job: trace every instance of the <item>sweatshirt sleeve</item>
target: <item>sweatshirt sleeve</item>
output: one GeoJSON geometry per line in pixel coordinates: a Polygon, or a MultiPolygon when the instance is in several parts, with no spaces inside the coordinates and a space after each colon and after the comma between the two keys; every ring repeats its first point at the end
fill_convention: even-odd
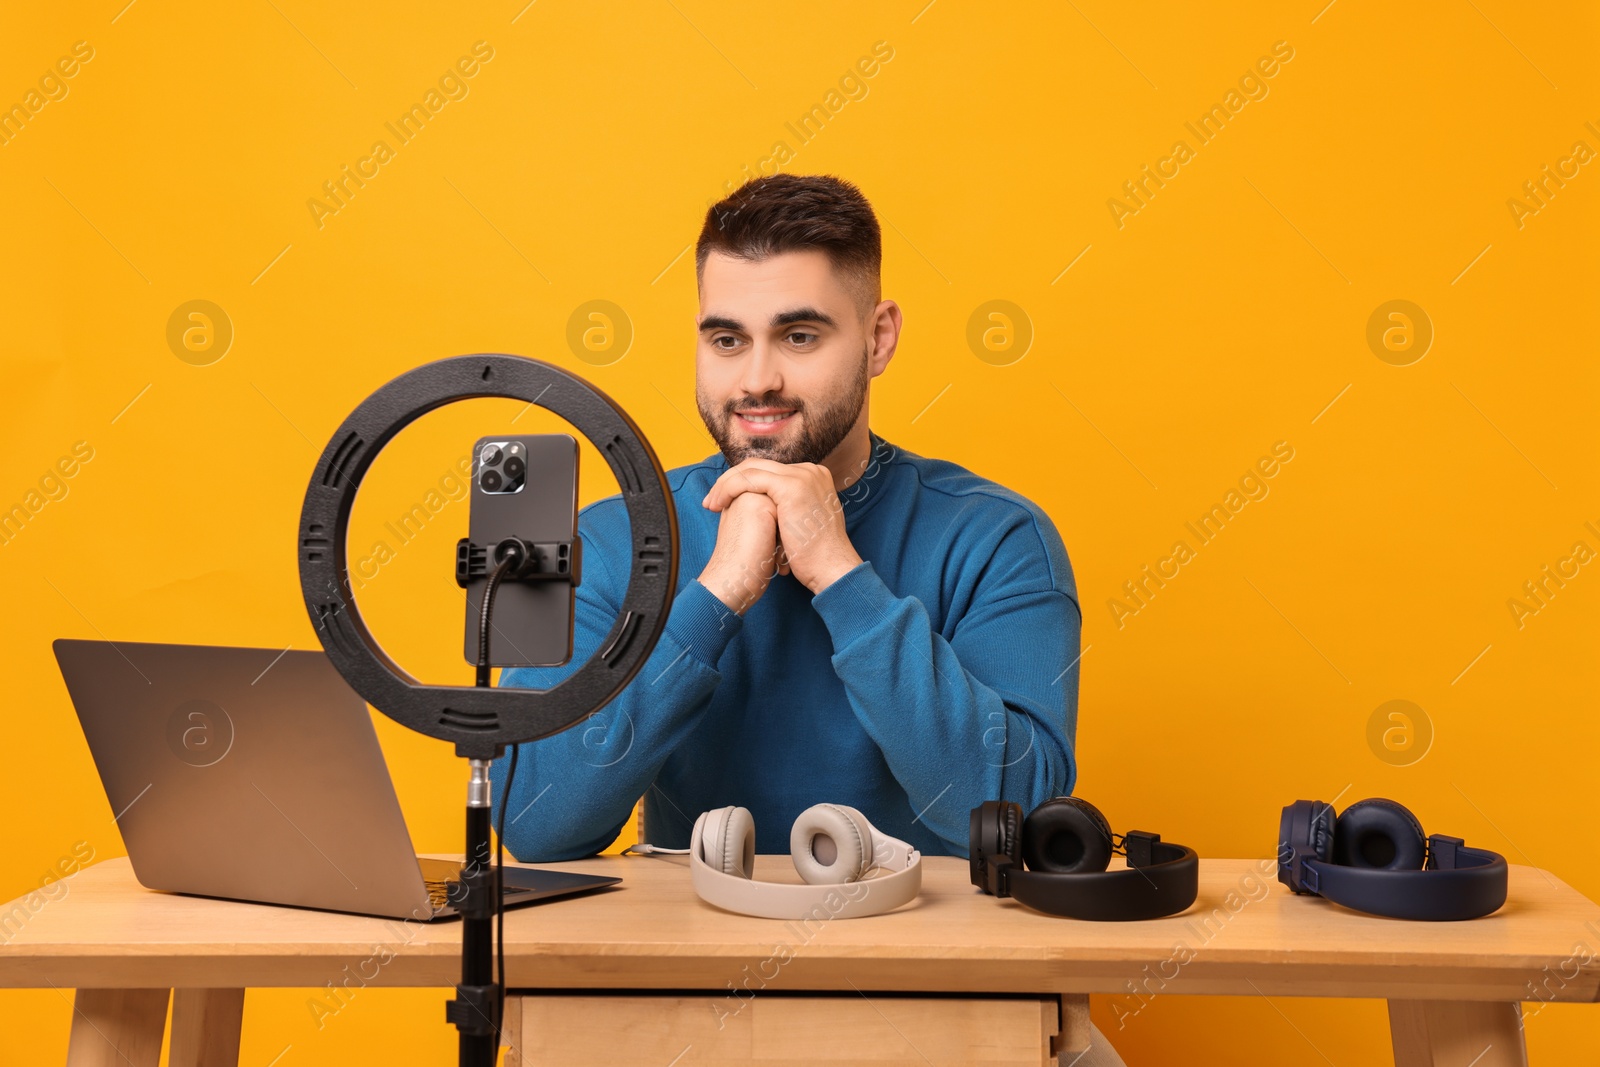
{"type": "Polygon", "coordinates": [[[1065,554],[1054,528],[1030,518],[1002,534],[965,608],[944,635],[934,630],[923,601],[891,592],[869,561],[859,564],[812,599],[834,642],[831,664],[844,685],[855,715],[878,747],[921,821],[958,855],[967,854],[969,810],[991,799],[1015,800],[1029,810],[1051,797],[1070,793],[1077,775],[1074,754],[1081,616],[1065,554]]]}
{"type": "MultiPolygon", "coordinates": [[[[615,840],[669,755],[694,731],[721,677],[715,666],[744,621],[695,579],[679,588],[660,640],[634,679],[608,705],[563,732],[519,746],[517,773],[508,799],[503,788],[510,754],[492,764],[493,816],[498,827],[501,806],[508,803],[505,845],[520,862],[550,862],[598,854],[615,840]]],[[[584,573],[576,595],[573,658],[561,667],[517,668],[503,672],[500,685],[544,689],[552,686],[584,664],[612,628],[626,584],[607,569],[603,545],[590,543],[589,533],[584,531],[584,573]]],[[[619,537],[628,538],[625,523],[619,537]]]]}

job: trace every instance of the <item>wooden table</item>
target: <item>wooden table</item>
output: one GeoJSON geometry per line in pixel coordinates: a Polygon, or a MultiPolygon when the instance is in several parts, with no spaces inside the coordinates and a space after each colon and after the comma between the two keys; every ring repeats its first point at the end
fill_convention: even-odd
{"type": "MultiPolygon", "coordinates": [[[[558,869],[622,875],[624,884],[606,892],[510,911],[505,919],[509,984],[528,993],[507,1003],[508,1064],[610,1064],[636,1060],[641,1040],[670,1054],[686,1044],[697,1050],[687,1063],[757,1063],[792,1055],[797,1040],[823,1059],[868,1063],[1069,1063],[1088,1032],[1087,993],[1115,994],[1119,1013],[1157,995],[1206,994],[1385,998],[1398,1067],[1524,1065],[1520,1000],[1593,1001],[1600,997],[1600,959],[1573,946],[1600,944],[1600,909],[1551,874],[1518,865],[1510,870],[1510,903],[1493,917],[1465,923],[1412,923],[1361,916],[1316,899],[1294,897],[1275,881],[1270,860],[1203,860],[1198,903],[1182,916],[1142,923],[1096,924],[1051,918],[976,893],[960,858],[927,858],[921,898],[897,912],[874,918],[784,923],[722,913],[694,897],[683,857],[628,856],[549,865],[558,869]]],[[[161,894],[138,887],[126,859],[113,859],[78,872],[64,897],[30,909],[23,897],[0,912],[9,939],[0,949],[0,986],[78,989],[68,1061],[72,1066],[157,1064],[169,995],[174,999],[170,1065],[235,1063],[245,986],[451,987],[458,978],[460,925],[411,923],[161,894]]],[[[785,857],[759,857],[758,877],[797,880],[785,857]]]]}

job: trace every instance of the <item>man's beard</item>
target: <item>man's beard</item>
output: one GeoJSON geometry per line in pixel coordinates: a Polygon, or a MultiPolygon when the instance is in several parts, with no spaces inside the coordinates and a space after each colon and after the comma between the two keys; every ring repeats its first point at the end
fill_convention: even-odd
{"type": "Polygon", "coordinates": [[[845,393],[834,400],[822,400],[814,408],[795,398],[787,398],[775,393],[739,401],[727,401],[720,412],[713,410],[704,397],[697,394],[697,405],[702,419],[730,466],[754,456],[782,463],[820,463],[836,449],[855,425],[865,404],[869,380],[867,353],[865,347],[857,372],[845,393]],[[734,438],[733,417],[737,411],[780,407],[801,418],[799,434],[786,444],[775,437],[751,436],[743,444],[734,438]]]}

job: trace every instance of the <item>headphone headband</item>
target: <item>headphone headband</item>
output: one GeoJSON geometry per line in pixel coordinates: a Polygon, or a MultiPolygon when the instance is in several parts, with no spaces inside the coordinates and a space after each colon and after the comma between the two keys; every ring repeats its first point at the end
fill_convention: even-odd
{"type": "Polygon", "coordinates": [[[1028,907],[1048,914],[1091,921],[1139,921],[1183,912],[1198,896],[1198,855],[1186,846],[1161,840],[1159,834],[1134,830],[1125,835],[1112,835],[1113,853],[1127,856],[1126,869],[1062,873],[1025,869],[1019,858],[1020,843],[1016,836],[1022,822],[1020,805],[1003,801],[986,803],[971,811],[971,867],[973,884],[995,897],[1012,897],[1028,907]]]}

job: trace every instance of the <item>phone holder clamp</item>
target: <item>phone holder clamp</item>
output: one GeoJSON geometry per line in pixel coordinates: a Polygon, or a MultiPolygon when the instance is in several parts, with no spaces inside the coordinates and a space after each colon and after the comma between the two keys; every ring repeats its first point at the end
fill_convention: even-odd
{"type": "Polygon", "coordinates": [[[487,577],[495,565],[509,558],[513,561],[500,580],[525,582],[544,581],[566,581],[575,587],[581,583],[581,540],[553,542],[532,542],[516,537],[508,537],[488,546],[476,544],[467,537],[457,542],[455,578],[459,586],[466,588],[472,580],[487,577]]]}

